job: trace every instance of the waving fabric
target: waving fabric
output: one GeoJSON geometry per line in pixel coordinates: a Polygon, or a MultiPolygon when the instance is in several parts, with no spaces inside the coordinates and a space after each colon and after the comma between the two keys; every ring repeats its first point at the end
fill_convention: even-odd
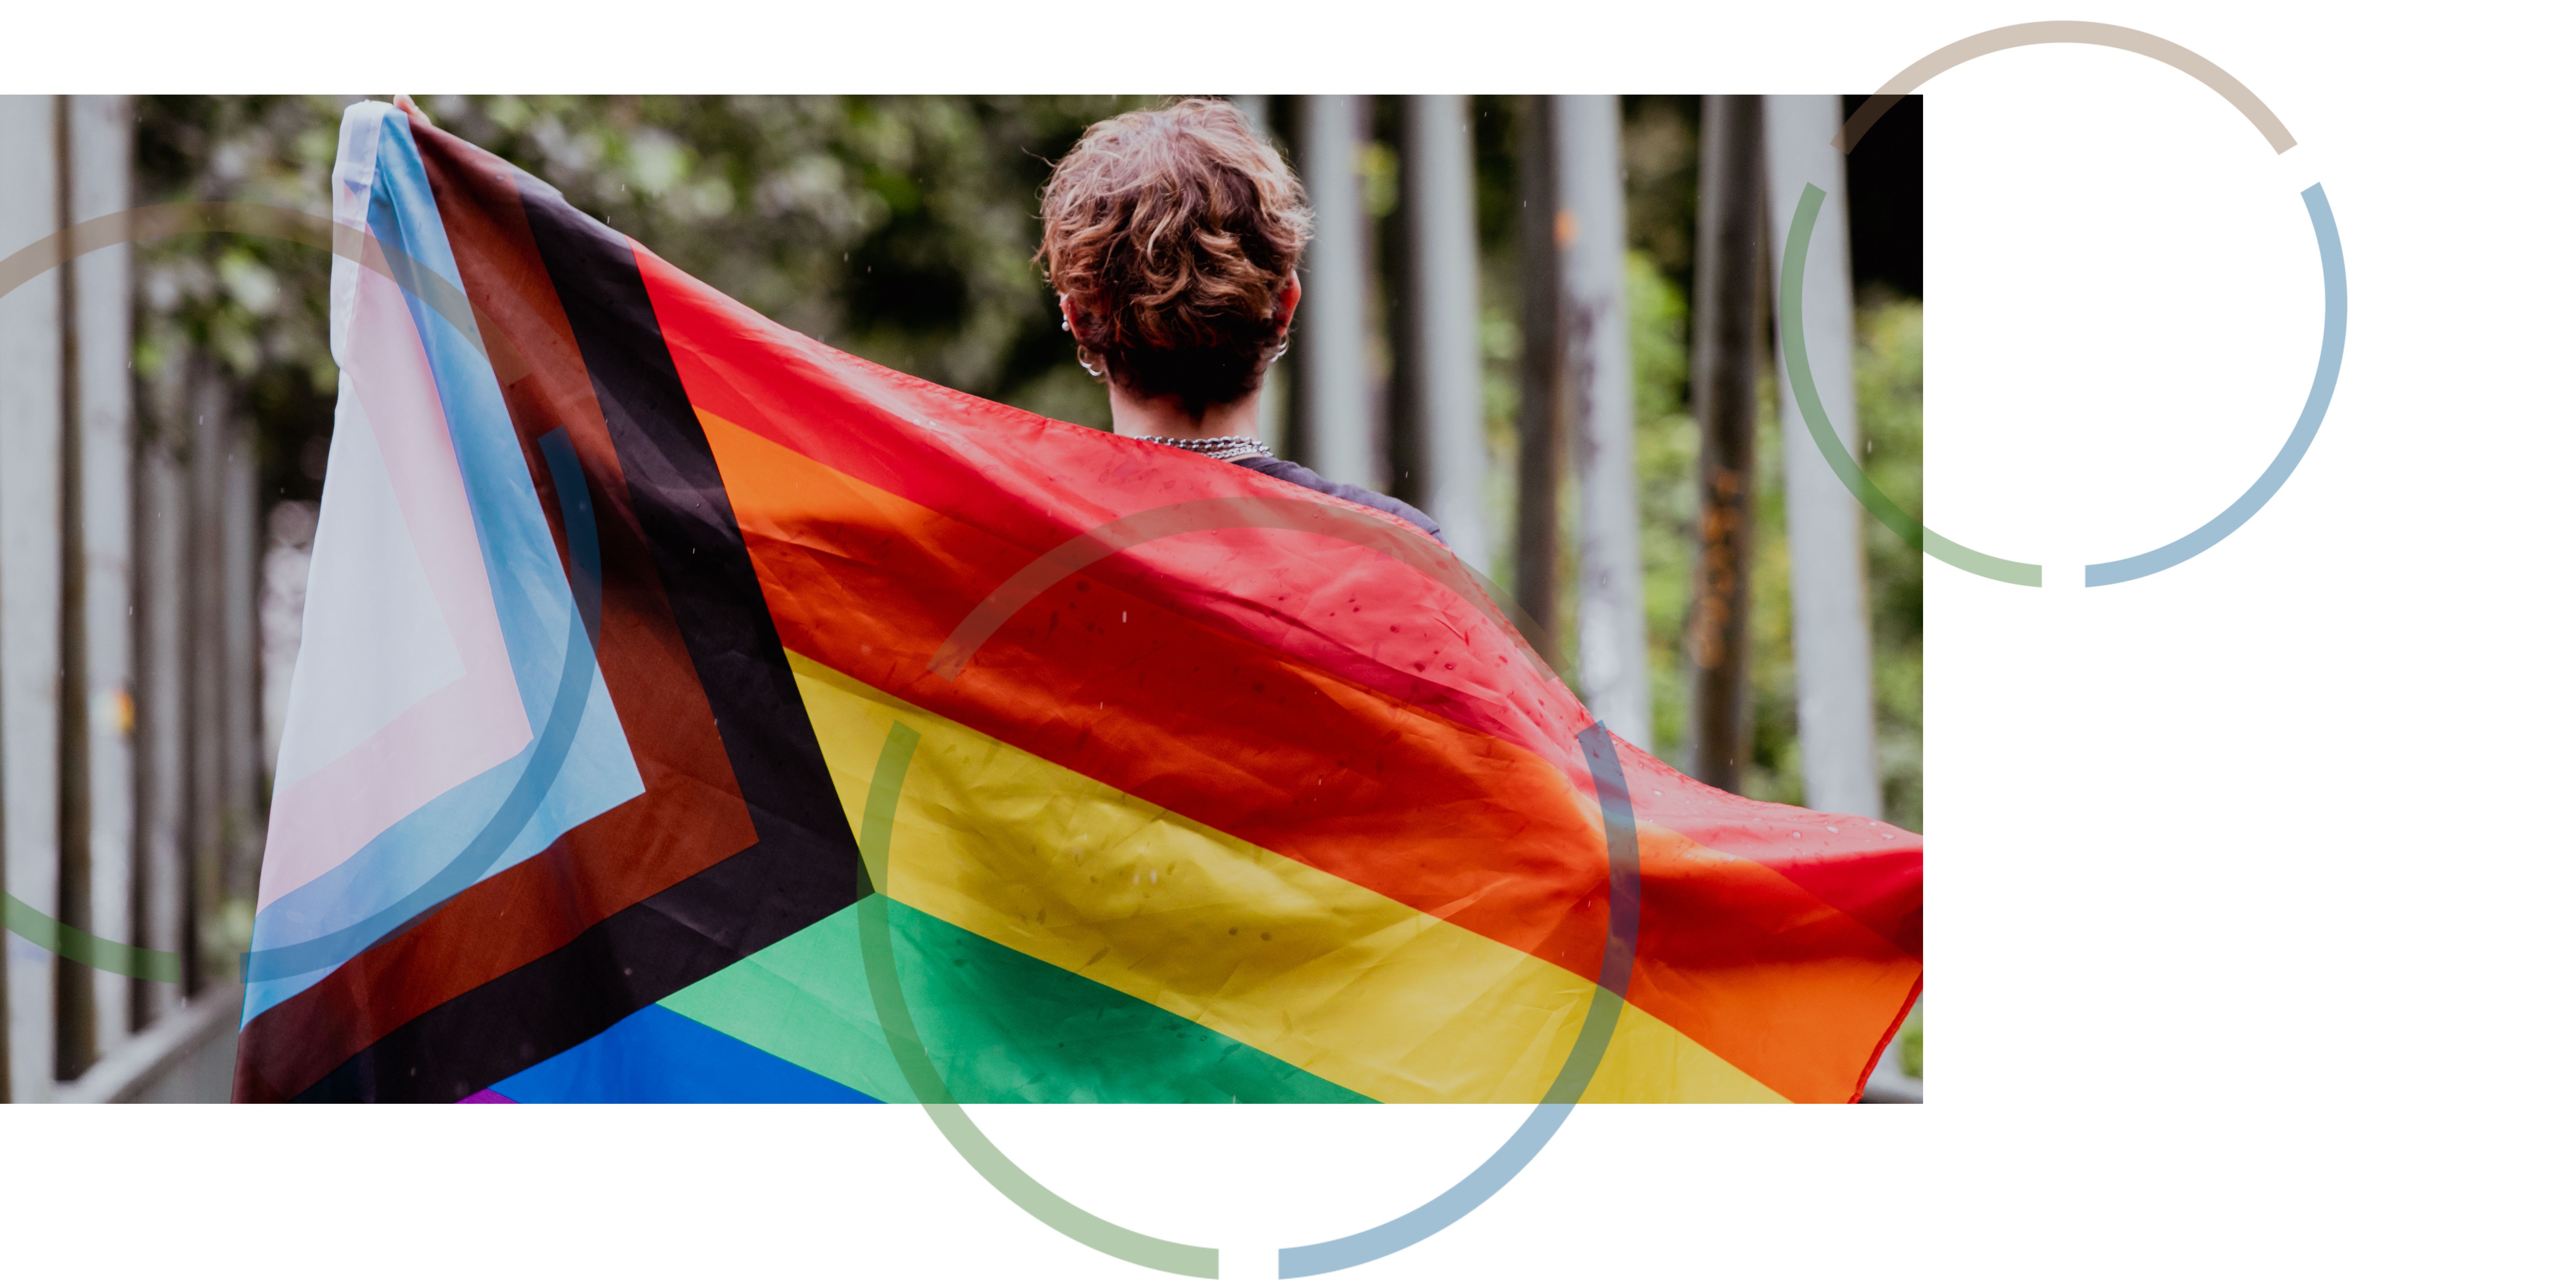
{"type": "MultiPolygon", "coordinates": [[[[952,1095],[967,1101],[1534,1101],[1549,1089],[1594,999],[1611,929],[1608,830],[1581,740],[1595,723],[1456,561],[1400,520],[1223,463],[1022,413],[876,367],[770,323],[574,209],[536,179],[392,106],[367,103],[345,121],[334,211],[376,249],[341,263],[333,300],[342,394],[260,896],[237,1099],[862,1101],[913,1099],[879,1008],[890,984],[952,1095]],[[890,929],[891,953],[862,951],[864,911],[890,929]]],[[[1875,821],[1748,801],[1693,782],[1623,743],[1615,753],[1635,815],[1641,901],[1624,1004],[1588,1100],[1847,1101],[1921,984],[1920,838],[1875,821]]]]}

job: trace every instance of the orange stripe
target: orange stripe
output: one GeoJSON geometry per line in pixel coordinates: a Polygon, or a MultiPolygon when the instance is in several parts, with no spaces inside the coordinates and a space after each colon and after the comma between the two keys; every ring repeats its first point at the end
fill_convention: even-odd
{"type": "MultiPolygon", "coordinates": [[[[956,584],[972,591],[943,633],[1013,574],[1075,536],[1171,503],[1226,497],[1336,506],[1363,522],[1414,531],[1399,520],[1243,468],[1030,415],[887,370],[778,327],[638,249],[639,263],[677,370],[695,406],[845,475],[865,481],[987,536],[976,561],[955,567],[956,584]]],[[[1259,541],[1260,561],[1236,558],[1242,544],[1201,538],[1143,544],[1092,571],[1153,590],[1147,596],[1453,723],[1498,735],[1581,772],[1573,740],[1592,718],[1556,678],[1529,664],[1508,626],[1418,573],[1322,534],[1277,534],[1298,539],[1259,541]]]]}
{"type": "Polygon", "coordinates": [[[1767,865],[1719,854],[1670,830],[1641,825],[1642,897],[1640,945],[1627,1000],[1693,1037],[1795,1101],[1837,1102],[1855,1099],[1878,1047],[1903,1019],[1923,975],[1920,960],[1767,865]]]}
{"type": "MultiPolygon", "coordinates": [[[[987,587],[1029,558],[1018,544],[837,471],[711,414],[700,415],[785,644],[857,679],[1070,769],[1591,978],[1597,971],[1605,928],[1603,843],[1590,803],[1562,769],[1512,741],[1442,720],[1298,659],[1221,632],[1102,575],[1078,577],[1038,597],[951,684],[927,672],[932,651],[987,587]]],[[[1726,859],[1651,827],[1645,849],[1646,913],[1633,1001],[1791,1099],[1846,1099],[1919,967],[1879,936],[1759,863],[1726,859]]],[[[1223,532],[1176,538],[1247,568],[1302,565],[1347,578],[1307,533],[1223,532]]]]}
{"type": "MultiPolygon", "coordinates": [[[[1081,535],[1188,504],[1235,498],[1338,508],[1362,523],[1412,532],[1397,520],[1239,468],[1036,416],[891,371],[777,326],[638,248],[639,264],[675,364],[694,404],[801,455],[990,535],[1009,556],[1003,566],[957,568],[978,591],[992,591],[1036,556],[1081,535]]],[[[1466,728],[1495,734],[1584,776],[1568,749],[1591,717],[1552,674],[1532,664],[1477,594],[1464,601],[1430,579],[1337,541],[1261,542],[1258,559],[1235,558],[1236,545],[1165,541],[1134,547],[1096,571],[1209,625],[1466,728]]],[[[1767,865],[1920,956],[1920,838],[1869,820],[1825,816],[1710,790],[1641,754],[1629,757],[1631,777],[1659,820],[1704,846],[1767,865]]]]}

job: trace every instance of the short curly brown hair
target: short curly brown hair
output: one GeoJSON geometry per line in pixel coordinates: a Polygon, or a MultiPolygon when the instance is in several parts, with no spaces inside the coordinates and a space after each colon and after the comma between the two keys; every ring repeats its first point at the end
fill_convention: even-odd
{"type": "Polygon", "coordinates": [[[1049,282],[1073,304],[1077,343],[1106,360],[1109,375],[1143,397],[1176,396],[1193,417],[1257,390],[1281,335],[1277,308],[1311,234],[1312,218],[1301,182],[1238,107],[1222,99],[1190,98],[1153,111],[1137,111],[1096,122],[1055,168],[1041,195],[1043,238],[1038,254],[1049,282]]]}

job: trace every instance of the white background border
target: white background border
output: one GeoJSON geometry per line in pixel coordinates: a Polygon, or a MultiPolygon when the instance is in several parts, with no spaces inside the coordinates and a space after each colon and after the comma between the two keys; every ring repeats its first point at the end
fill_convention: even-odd
{"type": "MultiPolygon", "coordinates": [[[[1947,41],[2016,21],[2078,18],[2140,27],[2205,54],[2260,94],[2302,142],[2283,160],[2181,74],[2109,50],[2021,50],[1951,72],[1928,86],[1929,482],[1934,526],[1999,554],[2047,561],[2055,587],[2033,593],[1932,566],[1926,605],[1931,1104],[1920,1108],[1584,1107],[1523,1177],[1446,1234],[1329,1283],[2494,1282],[2540,1278],[2540,1232],[2565,1220],[2557,1085],[2566,1064],[2566,488],[2570,453],[2565,23],[2494,5],[2369,14],[2347,5],[1697,5],[720,4],[137,5],[17,14],[3,90],[817,90],[1865,91],[1947,41]],[[2086,591],[2065,570],[2161,544],[2232,499],[2286,436],[2315,358],[2316,266],[2295,191],[2319,180],[2335,204],[2351,270],[2351,341],[2335,403],[2306,462],[2267,509],[2215,551],[2141,583],[2086,591]]],[[[80,1110],[0,1109],[0,1215],[11,1282],[929,1283],[1171,1284],[1059,1239],[985,1187],[914,1109],[729,1108],[80,1110]]],[[[1109,1107],[975,1111],[1005,1148],[1066,1195],[1154,1234],[1224,1247],[1229,1279],[1269,1277],[1268,1248],[1349,1232],[1426,1198],[1491,1149],[1525,1110],[1109,1107]]]]}

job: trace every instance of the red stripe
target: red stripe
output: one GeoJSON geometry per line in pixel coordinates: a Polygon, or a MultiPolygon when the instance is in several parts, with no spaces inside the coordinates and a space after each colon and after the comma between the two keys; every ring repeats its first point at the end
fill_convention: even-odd
{"type": "MultiPolygon", "coordinates": [[[[1228,496],[1318,500],[1318,494],[1238,467],[1044,418],[890,371],[778,326],[640,249],[639,261],[684,383],[697,406],[815,461],[911,501],[989,539],[978,563],[948,570],[973,590],[957,615],[1043,551],[1129,514],[1182,501],[1228,496]]],[[[1505,738],[1581,773],[1568,748],[1591,717],[1555,677],[1537,673],[1486,615],[1424,578],[1325,538],[1259,540],[1263,563],[1244,558],[1244,539],[1214,535],[1143,546],[1093,570],[1185,612],[1455,723],[1505,738]],[[1354,598],[1364,611],[1353,617],[1339,608],[1354,598]]],[[[1873,822],[1867,835],[1821,833],[1787,823],[1811,812],[1730,796],[1656,765],[1661,775],[1684,789],[1660,809],[1672,827],[1713,848],[1759,862],[1793,865],[1865,855],[1919,856],[1919,836],[1873,822]]]]}
{"type": "MultiPolygon", "coordinates": [[[[988,586],[1026,557],[977,526],[930,511],[709,415],[706,429],[786,643],[859,679],[1186,816],[1384,893],[1589,977],[1599,964],[1606,925],[1606,875],[1599,825],[1564,770],[1515,743],[1443,720],[1158,602],[1169,580],[1078,576],[1035,599],[952,684],[927,672],[931,652],[988,586]]],[[[1646,852],[1647,905],[1635,999],[1775,1089],[1803,1099],[1842,1099],[1916,968],[1886,941],[1760,864],[1722,859],[1673,837],[1646,852]]],[[[1232,532],[1171,539],[1231,555],[1230,567],[1355,577],[1354,563],[1395,565],[1301,533],[1232,532]]],[[[1766,806],[1761,823],[1786,833],[1817,814],[1766,806]]],[[[1642,814],[1657,817],[1663,780],[1640,775],[1642,814]]]]}

